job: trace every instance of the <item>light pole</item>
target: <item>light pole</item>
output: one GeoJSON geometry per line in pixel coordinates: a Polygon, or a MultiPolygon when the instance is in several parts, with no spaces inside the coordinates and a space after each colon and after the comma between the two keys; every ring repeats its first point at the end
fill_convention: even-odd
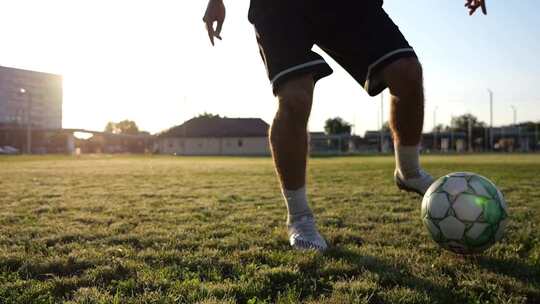
{"type": "Polygon", "coordinates": [[[493,139],[494,141],[493,132],[493,91],[492,91],[489,89],[487,89],[489,93],[490,99],[490,126],[489,135],[490,139],[489,141],[490,147],[489,145],[489,150],[492,150],[493,148],[493,139]]]}
{"type": "Polygon", "coordinates": [[[535,141],[534,146],[535,150],[538,150],[538,124],[537,122],[534,126],[534,137],[535,141]]]}
{"type": "Polygon", "coordinates": [[[31,116],[32,106],[32,96],[30,92],[24,88],[20,88],[19,90],[19,94],[26,96],[27,101],[26,104],[25,114],[26,126],[26,151],[27,155],[32,153],[32,148],[31,150],[32,144],[31,116]]]}
{"type": "Polygon", "coordinates": [[[516,127],[518,132],[517,139],[518,146],[521,150],[521,132],[520,128],[517,124],[517,108],[513,105],[510,106],[513,111],[513,123],[515,129],[516,127]]]}
{"type": "Polygon", "coordinates": [[[452,113],[451,117],[450,130],[450,142],[449,149],[451,152],[453,145],[454,147],[454,130],[453,126],[454,116],[452,113]]]}
{"type": "Polygon", "coordinates": [[[468,149],[469,153],[471,153],[473,152],[472,139],[472,118],[471,116],[473,115],[469,115],[467,120],[467,124],[468,134],[467,133],[468,141],[468,149]]]}
{"type": "Polygon", "coordinates": [[[380,127],[380,150],[382,154],[384,151],[383,147],[384,145],[383,141],[384,141],[383,129],[384,123],[384,92],[381,92],[381,99],[380,118],[381,122],[380,127]]]}
{"type": "Polygon", "coordinates": [[[437,143],[438,131],[437,127],[436,116],[438,108],[438,106],[435,106],[433,113],[433,132],[434,144],[433,149],[436,150],[437,150],[437,143]]]}

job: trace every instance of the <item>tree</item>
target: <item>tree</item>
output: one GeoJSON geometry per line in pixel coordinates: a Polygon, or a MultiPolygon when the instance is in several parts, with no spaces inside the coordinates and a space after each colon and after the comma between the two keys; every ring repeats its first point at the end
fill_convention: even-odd
{"type": "Polygon", "coordinates": [[[523,131],[534,133],[539,129],[540,129],[540,122],[535,122],[527,121],[518,124],[518,127],[521,127],[523,131]]]}
{"type": "Polygon", "coordinates": [[[389,132],[391,131],[390,126],[388,121],[387,121],[383,123],[382,127],[382,131],[385,132],[389,132]]]}
{"type": "Polygon", "coordinates": [[[203,113],[198,115],[197,118],[220,118],[220,115],[216,114],[214,114],[205,112],[203,113]]]}
{"type": "Polygon", "coordinates": [[[477,117],[471,114],[465,114],[452,118],[451,123],[451,130],[456,131],[465,132],[467,139],[467,141],[471,143],[472,147],[481,148],[484,144],[487,139],[485,130],[487,126],[484,122],[480,121],[477,117]],[[471,127],[471,138],[469,138],[469,123],[471,127]]]}
{"type": "Polygon", "coordinates": [[[326,120],[324,130],[325,128],[325,133],[329,135],[340,135],[345,134],[350,135],[351,133],[351,129],[352,125],[341,118],[339,117],[334,117],[336,118],[331,118],[326,120]]]}
{"type": "Polygon", "coordinates": [[[108,122],[105,128],[105,132],[110,133],[117,133],[115,132],[117,128],[116,127],[116,123],[112,122],[108,122]]]}
{"type": "Polygon", "coordinates": [[[117,123],[113,122],[108,122],[105,128],[105,132],[117,134],[137,134],[139,133],[139,129],[137,125],[134,121],[128,120],[124,120],[117,123]]]}
{"type": "Polygon", "coordinates": [[[457,130],[465,132],[468,130],[469,122],[470,121],[472,129],[482,129],[486,127],[485,123],[481,121],[479,121],[477,117],[471,114],[465,114],[455,117],[453,117],[451,121],[451,127],[455,130],[457,130]]]}

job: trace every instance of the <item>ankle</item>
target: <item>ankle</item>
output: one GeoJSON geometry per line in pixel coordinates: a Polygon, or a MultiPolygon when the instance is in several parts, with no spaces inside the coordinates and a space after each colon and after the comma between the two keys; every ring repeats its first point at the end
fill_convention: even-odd
{"type": "Polygon", "coordinates": [[[289,225],[290,225],[303,220],[307,218],[308,219],[313,219],[314,221],[314,216],[310,209],[309,212],[306,212],[302,214],[293,214],[295,215],[288,214],[286,224],[289,225]]]}
{"type": "Polygon", "coordinates": [[[302,186],[302,187],[296,190],[291,190],[283,189],[282,191],[285,201],[287,208],[287,223],[289,224],[294,222],[306,216],[313,216],[312,212],[308,205],[306,190],[306,186],[302,186]]]}
{"type": "Polygon", "coordinates": [[[419,177],[421,173],[421,170],[419,162],[419,145],[409,146],[395,145],[395,151],[396,169],[400,175],[402,177],[406,179],[419,177]]]}

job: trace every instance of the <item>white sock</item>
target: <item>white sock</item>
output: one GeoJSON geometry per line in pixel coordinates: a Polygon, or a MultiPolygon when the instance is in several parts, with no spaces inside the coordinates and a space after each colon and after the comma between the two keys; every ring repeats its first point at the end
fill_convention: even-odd
{"type": "Polygon", "coordinates": [[[395,153],[396,167],[403,178],[416,178],[420,176],[419,153],[419,146],[403,146],[395,145],[395,153]]]}
{"type": "Polygon", "coordinates": [[[292,190],[282,189],[282,193],[285,199],[288,213],[287,220],[287,224],[289,224],[304,216],[313,216],[312,212],[308,205],[307,195],[306,194],[306,188],[305,186],[297,190],[292,190]]]}

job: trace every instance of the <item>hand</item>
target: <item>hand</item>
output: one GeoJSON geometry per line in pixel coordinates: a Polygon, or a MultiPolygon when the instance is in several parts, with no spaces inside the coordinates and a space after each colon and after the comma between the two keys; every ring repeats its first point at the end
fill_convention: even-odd
{"type": "Polygon", "coordinates": [[[209,0],[207,8],[204,16],[203,21],[206,25],[206,27],[211,44],[214,46],[214,36],[220,40],[222,39],[220,35],[225,18],[226,13],[224,4],[223,4],[222,0],[209,0]],[[214,23],[218,22],[216,27],[214,30],[214,23]]]}
{"type": "Polygon", "coordinates": [[[487,15],[487,10],[485,0],[466,0],[465,7],[467,7],[469,10],[469,15],[473,15],[480,6],[484,15],[487,15]]]}

